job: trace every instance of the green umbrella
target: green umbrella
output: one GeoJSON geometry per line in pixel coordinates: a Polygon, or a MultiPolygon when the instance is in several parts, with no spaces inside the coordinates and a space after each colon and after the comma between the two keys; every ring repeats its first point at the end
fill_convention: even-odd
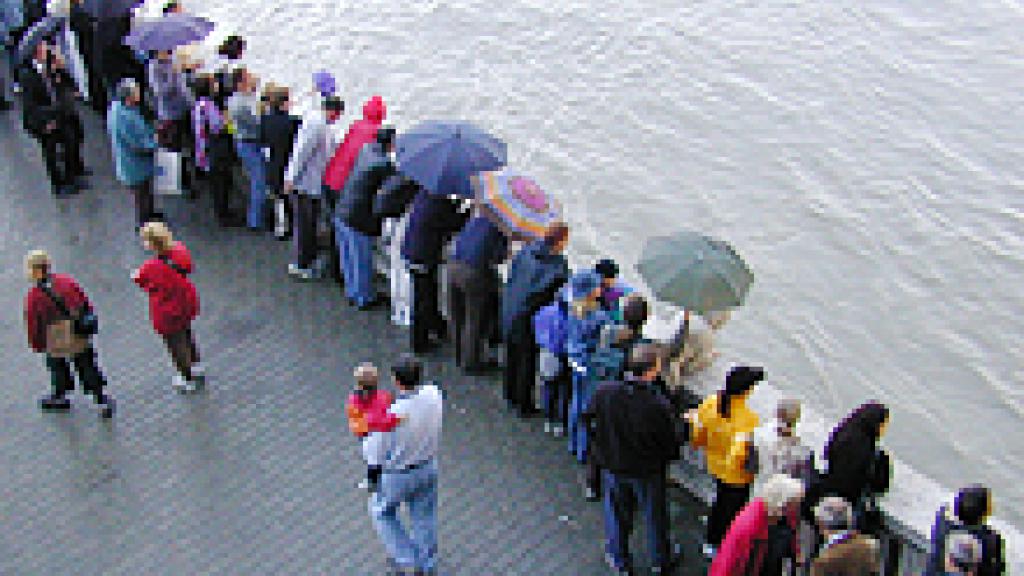
{"type": "Polygon", "coordinates": [[[742,304],[755,277],[742,259],[728,243],[693,232],[685,232],[667,236],[651,238],[645,246],[637,268],[657,298],[682,307],[689,313],[704,313],[731,309],[742,304]]]}

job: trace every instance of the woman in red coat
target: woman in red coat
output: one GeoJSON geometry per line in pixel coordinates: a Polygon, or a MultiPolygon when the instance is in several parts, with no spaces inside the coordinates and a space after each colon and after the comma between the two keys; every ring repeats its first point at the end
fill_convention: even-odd
{"type": "Polygon", "coordinates": [[[733,520],[709,569],[708,576],[759,576],[765,573],[769,539],[769,527],[781,521],[785,522],[795,529],[800,504],[803,497],[803,486],[800,481],[781,474],[770,477],[762,487],[759,496],[753,499],[733,520]]]}
{"type": "Polygon", "coordinates": [[[194,391],[204,379],[204,374],[191,326],[192,321],[199,314],[199,298],[195,287],[188,277],[193,269],[191,254],[183,243],[175,242],[169,229],[162,222],[149,222],[140,231],[144,248],[154,253],[154,257],[148,260],[132,274],[132,279],[149,295],[151,319],[155,330],[164,340],[177,370],[171,385],[181,392],[194,391]]]}

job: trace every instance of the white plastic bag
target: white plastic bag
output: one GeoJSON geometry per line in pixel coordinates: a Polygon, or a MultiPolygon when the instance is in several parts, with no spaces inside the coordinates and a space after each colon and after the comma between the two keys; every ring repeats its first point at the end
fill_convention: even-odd
{"type": "Polygon", "coordinates": [[[183,192],[181,186],[181,155],[180,153],[162,149],[158,149],[155,154],[156,172],[154,182],[154,189],[158,194],[167,195],[181,195],[183,192]]]}

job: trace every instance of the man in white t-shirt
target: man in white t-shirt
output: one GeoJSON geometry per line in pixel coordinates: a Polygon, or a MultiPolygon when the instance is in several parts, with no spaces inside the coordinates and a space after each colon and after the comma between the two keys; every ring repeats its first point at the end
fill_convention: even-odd
{"type": "Polygon", "coordinates": [[[383,462],[379,490],[370,496],[369,507],[372,520],[391,562],[400,574],[432,574],[436,567],[437,545],[437,491],[438,473],[436,460],[440,444],[443,408],[441,391],[434,383],[420,384],[421,365],[413,356],[405,356],[392,369],[399,396],[388,411],[401,419],[401,425],[384,435],[382,447],[386,453],[383,462]],[[399,517],[399,509],[403,503],[407,505],[410,519],[410,530],[406,529],[399,517]]]}

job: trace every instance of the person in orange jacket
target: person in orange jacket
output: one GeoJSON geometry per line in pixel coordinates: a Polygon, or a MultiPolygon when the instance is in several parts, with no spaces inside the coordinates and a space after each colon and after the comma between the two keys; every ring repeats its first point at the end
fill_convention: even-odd
{"type": "Polygon", "coordinates": [[[372,363],[362,363],[354,370],[355,387],[347,402],[346,411],[350,430],[362,443],[364,458],[367,462],[367,477],[361,485],[372,491],[376,490],[382,470],[378,435],[373,433],[391,431],[401,422],[400,418],[387,411],[395,398],[390,392],[378,389],[379,379],[379,370],[372,363]]]}

